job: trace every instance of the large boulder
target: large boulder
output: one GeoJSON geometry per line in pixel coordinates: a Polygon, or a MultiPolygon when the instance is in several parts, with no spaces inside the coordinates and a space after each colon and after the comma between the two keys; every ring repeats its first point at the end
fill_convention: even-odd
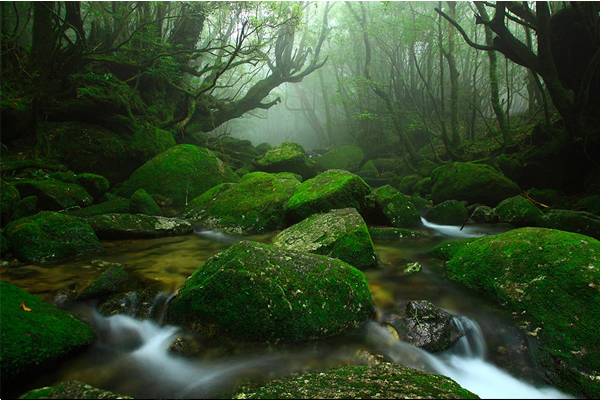
{"type": "Polygon", "coordinates": [[[162,212],[160,208],[153,198],[143,189],[139,189],[131,195],[130,201],[129,212],[132,214],[142,214],[154,216],[162,216],[162,212]]]}
{"type": "Polygon", "coordinates": [[[337,398],[371,398],[406,399],[414,398],[449,399],[479,399],[477,395],[463,388],[453,380],[443,375],[429,374],[412,368],[392,363],[384,362],[376,365],[364,366],[348,366],[332,369],[322,372],[311,372],[274,380],[261,387],[246,387],[235,398],[261,399],[268,398],[291,399],[337,398]]]}
{"type": "Polygon", "coordinates": [[[298,180],[286,173],[272,174],[261,172],[255,172],[244,175],[238,184],[223,184],[215,187],[196,198],[188,205],[182,214],[183,218],[202,221],[206,225],[211,228],[217,227],[231,233],[260,233],[285,228],[284,213],[284,206],[294,191],[300,184],[298,180]]]}
{"type": "Polygon", "coordinates": [[[19,191],[12,185],[2,180],[0,184],[0,222],[2,226],[6,225],[12,218],[17,205],[21,197],[19,191]]]}
{"type": "Polygon", "coordinates": [[[537,208],[533,202],[520,195],[504,199],[499,203],[494,210],[494,214],[499,218],[500,222],[506,222],[518,227],[531,226],[538,226],[542,219],[543,213],[537,208]]]}
{"type": "Polygon", "coordinates": [[[87,217],[97,215],[113,213],[129,213],[130,207],[130,201],[131,200],[119,197],[114,198],[114,199],[98,204],[91,205],[91,206],[75,210],[68,211],[68,214],[73,216],[80,217],[87,217]]]}
{"type": "Polygon", "coordinates": [[[286,215],[291,221],[297,222],[313,214],[327,212],[332,209],[338,209],[351,207],[356,209],[362,214],[368,211],[371,207],[366,197],[371,193],[371,189],[359,176],[343,170],[328,170],[314,178],[307,180],[300,184],[284,207],[286,215]]]}
{"type": "Polygon", "coordinates": [[[458,200],[447,200],[435,206],[426,213],[425,218],[426,220],[435,224],[448,225],[462,225],[468,219],[468,213],[465,207],[458,200]]]}
{"type": "Polygon", "coordinates": [[[0,309],[2,323],[0,352],[1,356],[1,380],[4,388],[15,380],[26,376],[33,377],[39,376],[40,371],[49,367],[93,342],[94,336],[94,331],[91,326],[83,322],[70,313],[55,307],[26,292],[14,285],[6,282],[0,282],[0,295],[2,307],[0,309]]]}
{"type": "Polygon", "coordinates": [[[239,178],[233,171],[209,150],[192,145],[181,144],[173,147],[151,159],[135,171],[117,192],[120,196],[129,197],[136,191],[141,188],[145,189],[149,194],[158,194],[172,199],[174,205],[185,205],[190,201],[214,186],[224,182],[236,182],[239,178]]]}
{"type": "Polygon", "coordinates": [[[529,335],[540,339],[536,357],[551,382],[558,387],[577,396],[596,398],[600,396],[600,381],[594,378],[600,374],[600,343],[597,339],[600,328],[600,241],[584,235],[545,228],[521,228],[501,234],[464,242],[447,253],[450,258],[446,265],[449,277],[475,289],[479,289],[494,297],[507,308],[522,318],[529,335]]]}
{"type": "Polygon", "coordinates": [[[505,177],[502,173],[488,165],[471,163],[455,162],[440,167],[434,170],[432,174],[432,188],[431,199],[436,203],[440,203],[447,200],[464,200],[470,203],[481,203],[493,207],[506,198],[518,195],[520,192],[519,186],[514,182],[505,177]]]}
{"type": "Polygon", "coordinates": [[[600,240],[600,216],[584,211],[558,210],[549,210],[543,217],[540,222],[540,226],[548,228],[556,229],[583,234],[594,238],[600,240]]]}
{"type": "Polygon", "coordinates": [[[110,186],[109,180],[102,176],[97,174],[85,173],[80,174],[76,175],[76,179],[77,183],[85,189],[94,199],[98,199],[105,193],[109,190],[110,186]]]}
{"type": "Polygon", "coordinates": [[[375,313],[367,282],[362,272],[344,262],[319,255],[282,249],[275,246],[244,241],[235,244],[225,251],[212,257],[189,278],[169,305],[166,322],[173,324],[182,325],[210,337],[218,336],[248,341],[292,342],[337,335],[359,327],[375,313]]]}
{"type": "Polygon", "coordinates": [[[104,250],[92,228],[89,224],[79,218],[59,213],[46,211],[11,222],[4,230],[4,234],[9,242],[11,250],[22,260],[37,263],[51,263],[86,254],[104,250]]]}
{"type": "Polygon", "coordinates": [[[419,213],[409,198],[390,185],[385,185],[374,190],[368,197],[375,205],[368,215],[368,220],[380,224],[405,228],[415,227],[421,225],[421,218],[419,213]]]}
{"type": "Polygon", "coordinates": [[[189,222],[182,219],[138,214],[114,213],[116,214],[105,214],[97,215],[85,218],[85,221],[92,227],[96,234],[101,239],[126,239],[149,238],[180,235],[188,234],[193,231],[193,227],[189,222]]]}
{"type": "Polygon", "coordinates": [[[307,157],[305,150],[301,145],[293,142],[285,142],[265,152],[267,153],[254,159],[252,163],[258,172],[259,171],[274,173],[281,172],[291,172],[301,175],[304,180],[312,178],[316,175],[316,163],[307,157]]]}
{"type": "Polygon", "coordinates": [[[22,199],[29,196],[38,196],[37,207],[42,210],[57,211],[77,206],[82,207],[88,206],[92,204],[93,198],[87,191],[77,184],[67,183],[59,180],[49,179],[38,180],[28,179],[20,179],[12,182],[19,192],[22,199]]]}
{"type": "Polygon", "coordinates": [[[317,166],[322,170],[338,169],[345,170],[352,172],[357,172],[364,158],[364,153],[360,147],[350,145],[348,146],[344,146],[338,147],[316,158],[317,166]]]}
{"type": "Polygon", "coordinates": [[[288,249],[309,252],[339,259],[357,268],[373,266],[379,262],[366,224],[356,209],[351,208],[333,210],[327,213],[313,215],[279,233],[273,240],[274,245],[288,249]]]}
{"type": "Polygon", "coordinates": [[[224,137],[210,139],[208,145],[216,154],[219,154],[220,158],[234,169],[242,168],[251,164],[254,158],[260,154],[250,140],[244,140],[226,136],[224,137]]]}

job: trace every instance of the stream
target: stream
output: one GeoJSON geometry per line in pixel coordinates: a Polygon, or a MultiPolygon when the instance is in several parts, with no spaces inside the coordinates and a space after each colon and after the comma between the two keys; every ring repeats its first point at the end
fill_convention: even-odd
{"type": "MultiPolygon", "coordinates": [[[[507,231],[505,227],[469,224],[464,227],[435,225],[423,220],[423,229],[432,235],[418,238],[374,241],[380,260],[379,268],[364,270],[379,317],[412,300],[427,300],[455,315],[455,322],[465,335],[450,349],[434,355],[397,339],[385,328],[373,320],[362,329],[342,337],[291,345],[244,345],[196,339],[195,351],[185,356],[169,350],[174,340],[185,335],[178,327],[161,325],[151,320],[140,321],[127,315],[100,316],[93,309],[93,304],[72,310],[93,320],[97,328],[98,340],[91,348],[20,388],[16,396],[27,390],[75,379],[103,389],[140,398],[211,398],[230,395],[240,383],[262,383],[296,372],[306,372],[354,364],[365,364],[364,347],[397,363],[450,377],[482,398],[570,398],[570,396],[544,384],[543,373],[536,368],[530,355],[534,344],[514,323],[510,315],[490,299],[445,278],[441,261],[429,257],[426,252],[436,245],[455,238],[478,237],[507,231]],[[422,270],[411,274],[404,273],[406,263],[421,262],[422,270]]],[[[242,239],[269,243],[274,234],[237,237],[213,231],[197,231],[192,235],[157,239],[104,241],[106,252],[51,266],[29,265],[17,268],[1,268],[2,278],[47,301],[59,303],[66,290],[80,291],[107,268],[106,262],[123,264],[125,269],[143,276],[147,285],[162,290],[165,297],[182,286],[186,279],[210,257],[242,239]]]]}

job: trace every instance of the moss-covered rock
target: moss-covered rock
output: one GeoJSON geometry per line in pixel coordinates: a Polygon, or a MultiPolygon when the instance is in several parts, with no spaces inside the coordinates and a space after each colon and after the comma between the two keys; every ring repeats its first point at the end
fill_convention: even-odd
{"type": "Polygon", "coordinates": [[[129,275],[126,271],[119,267],[111,267],[105,271],[96,279],[83,289],[76,297],[78,300],[101,299],[116,292],[119,288],[129,277],[129,275]]]}
{"type": "Polygon", "coordinates": [[[509,197],[518,195],[520,192],[519,186],[514,182],[505,177],[504,175],[488,165],[471,163],[455,162],[435,169],[432,174],[432,200],[436,203],[454,199],[460,201],[464,200],[470,203],[480,203],[494,207],[501,201],[509,197]]]}
{"type": "Polygon", "coordinates": [[[99,204],[95,204],[88,207],[82,208],[77,210],[69,211],[68,214],[73,216],[80,217],[88,217],[96,215],[115,213],[129,213],[130,205],[130,200],[116,196],[113,199],[99,204]]]}
{"type": "Polygon", "coordinates": [[[431,194],[432,186],[432,181],[431,177],[427,177],[420,180],[415,184],[413,188],[415,193],[420,194],[418,195],[424,196],[430,194],[431,194]]]}
{"type": "Polygon", "coordinates": [[[208,150],[192,145],[177,145],[151,159],[135,171],[117,192],[120,196],[129,197],[137,190],[143,188],[149,193],[155,193],[172,199],[174,205],[184,205],[209,189],[218,184],[225,182],[236,182],[239,178],[230,168],[208,150]]]}
{"type": "Polygon", "coordinates": [[[550,189],[542,189],[530,188],[527,192],[530,197],[536,201],[548,206],[553,207],[560,207],[564,205],[564,201],[561,199],[561,195],[558,190],[550,189]]]}
{"type": "Polygon", "coordinates": [[[478,238],[466,238],[464,239],[458,239],[447,242],[436,246],[430,250],[429,250],[428,254],[432,256],[440,259],[447,260],[451,259],[454,255],[464,247],[468,245],[478,238]]]}
{"type": "Polygon", "coordinates": [[[307,157],[305,150],[301,145],[293,142],[285,142],[268,151],[263,155],[256,158],[252,163],[257,171],[274,173],[283,172],[291,172],[301,175],[304,180],[315,177],[316,173],[316,163],[307,157]]]}
{"type": "Polygon", "coordinates": [[[594,398],[600,396],[600,382],[595,378],[600,370],[600,343],[597,339],[597,333],[600,329],[600,290],[600,242],[585,235],[542,228],[523,228],[496,235],[477,239],[457,249],[446,265],[449,277],[473,288],[481,290],[496,298],[501,304],[521,317],[529,334],[539,339],[539,347],[536,354],[537,361],[542,365],[549,380],[558,387],[575,395],[594,398]]]}
{"type": "Polygon", "coordinates": [[[87,384],[77,381],[68,381],[59,383],[55,386],[51,386],[30,390],[19,397],[19,399],[133,399],[133,397],[118,394],[97,388],[87,384]]]}
{"type": "Polygon", "coordinates": [[[538,226],[541,221],[543,214],[535,205],[534,203],[522,196],[518,195],[504,200],[499,203],[494,210],[494,214],[498,217],[501,222],[505,222],[519,227],[530,226],[538,226]]]}
{"type": "Polygon", "coordinates": [[[2,323],[0,352],[1,356],[1,378],[3,387],[16,379],[26,376],[38,376],[40,371],[53,365],[65,357],[92,343],[94,336],[93,328],[66,311],[57,308],[24,291],[13,284],[0,281],[0,295],[2,307],[0,309],[2,323]]]}
{"type": "Polygon", "coordinates": [[[260,341],[291,342],[337,335],[360,326],[374,315],[374,308],[367,283],[362,272],[344,262],[319,255],[282,249],[275,246],[246,241],[242,241],[211,258],[189,278],[168,307],[167,322],[185,326],[208,336],[223,336],[246,341],[260,341]]]}
{"type": "Polygon", "coordinates": [[[84,188],[94,199],[98,199],[105,193],[109,190],[110,186],[109,180],[102,176],[97,174],[85,173],[81,173],[76,176],[76,180],[78,184],[84,188]]]}
{"type": "Polygon", "coordinates": [[[488,206],[482,205],[477,205],[473,210],[471,214],[471,218],[474,222],[479,223],[493,223],[498,222],[498,218],[495,213],[494,208],[488,206]]]}
{"type": "Polygon", "coordinates": [[[577,202],[577,206],[582,208],[586,211],[595,214],[600,214],[600,194],[596,195],[593,195],[585,197],[581,199],[577,202]]]}
{"type": "Polygon", "coordinates": [[[85,220],[93,229],[98,237],[102,239],[124,239],[147,238],[181,235],[187,234],[193,231],[192,225],[188,222],[184,220],[176,218],[169,218],[158,216],[152,216],[140,214],[107,214],[97,215],[85,218],[85,220]]]}
{"type": "Polygon", "coordinates": [[[414,174],[413,175],[409,175],[402,178],[399,183],[397,189],[402,193],[406,195],[410,195],[414,192],[415,192],[414,188],[415,186],[422,178],[420,175],[414,174]]]}
{"type": "Polygon", "coordinates": [[[381,175],[377,169],[373,160],[369,160],[363,164],[358,173],[359,176],[363,178],[377,178],[381,175]]]}
{"type": "Polygon", "coordinates": [[[447,200],[435,206],[426,213],[425,218],[428,221],[436,224],[447,225],[462,225],[468,219],[468,213],[463,204],[456,200],[447,200]]]}
{"type": "Polygon", "coordinates": [[[392,225],[397,227],[408,228],[421,225],[420,214],[412,203],[410,198],[401,193],[390,185],[386,185],[376,189],[369,195],[369,199],[374,202],[375,206],[368,219],[377,223],[388,225],[392,225]]]}
{"type": "Polygon", "coordinates": [[[387,398],[392,399],[413,398],[450,399],[475,399],[479,397],[461,386],[451,379],[442,375],[430,374],[401,365],[384,362],[378,365],[364,366],[348,366],[332,369],[322,372],[312,372],[274,380],[257,389],[237,394],[234,398],[266,399],[264,398],[283,399],[344,398],[387,398]]]}
{"type": "Polygon", "coordinates": [[[142,214],[154,216],[162,216],[162,212],[160,208],[151,195],[150,195],[143,189],[139,189],[131,195],[129,207],[129,212],[132,214],[142,214]]]}
{"type": "Polygon", "coordinates": [[[288,249],[309,252],[339,259],[357,268],[375,266],[379,261],[365,222],[356,209],[351,208],[333,210],[327,213],[313,215],[279,233],[273,240],[274,245],[288,249]]]}
{"type": "Polygon", "coordinates": [[[361,148],[357,146],[349,145],[338,147],[316,158],[317,166],[322,170],[338,169],[345,170],[352,172],[357,172],[364,158],[364,154],[361,148]]]}
{"type": "Polygon", "coordinates": [[[262,172],[255,172],[244,175],[237,185],[226,184],[218,185],[192,201],[182,214],[183,218],[199,220],[210,227],[218,227],[232,233],[260,233],[285,228],[284,211],[284,206],[294,191],[300,184],[296,178],[288,173],[273,174],[262,172]]]}
{"type": "Polygon", "coordinates": [[[10,244],[11,248],[19,258],[25,261],[37,263],[47,263],[61,261],[73,257],[104,250],[91,226],[81,219],[56,212],[43,211],[35,215],[11,222],[5,229],[4,233],[10,244]]]}
{"type": "Polygon", "coordinates": [[[583,234],[594,238],[600,240],[600,216],[583,211],[559,210],[549,210],[543,217],[540,222],[540,226],[555,229],[583,234]]]}
{"type": "Polygon", "coordinates": [[[327,212],[332,209],[338,209],[351,207],[356,209],[362,214],[368,211],[371,207],[366,197],[371,193],[370,187],[358,176],[347,171],[339,170],[328,170],[314,178],[303,182],[295,191],[284,207],[286,215],[291,221],[298,222],[311,215],[316,213],[327,212]]]}
{"type": "Polygon", "coordinates": [[[273,146],[266,142],[265,142],[258,144],[256,147],[256,149],[260,155],[264,154],[273,148],[273,146]]]}
{"type": "Polygon", "coordinates": [[[2,227],[12,220],[13,214],[18,203],[21,198],[19,191],[12,185],[2,180],[0,184],[0,220],[2,227]]]}
{"type": "Polygon", "coordinates": [[[20,200],[17,204],[14,211],[12,219],[16,220],[35,214],[37,211],[37,203],[38,201],[37,196],[29,196],[20,200]]]}
{"type": "Polygon", "coordinates": [[[261,154],[255,149],[250,140],[243,140],[227,136],[209,140],[209,148],[214,151],[215,154],[234,169],[238,169],[246,166],[250,166],[254,158],[261,154]]]}
{"type": "Polygon", "coordinates": [[[14,186],[19,190],[21,198],[32,196],[38,196],[37,207],[42,210],[58,211],[72,207],[85,207],[92,204],[93,198],[87,191],[77,184],[72,184],[57,180],[49,179],[40,180],[24,179],[13,181],[14,186]]]}

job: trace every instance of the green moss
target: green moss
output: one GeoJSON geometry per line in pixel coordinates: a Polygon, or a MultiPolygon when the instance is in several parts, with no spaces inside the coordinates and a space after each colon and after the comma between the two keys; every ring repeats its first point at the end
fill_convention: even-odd
{"type": "Polygon", "coordinates": [[[141,125],[136,125],[133,136],[133,140],[128,147],[128,151],[130,151],[134,157],[145,160],[147,160],[160,154],[172,147],[176,145],[173,135],[169,132],[158,128],[148,123],[141,125]]]}
{"type": "Polygon", "coordinates": [[[494,212],[501,222],[505,222],[519,227],[528,226],[538,226],[542,219],[543,214],[535,205],[534,203],[524,197],[519,195],[501,201],[494,210],[494,212]]]}
{"type": "Polygon", "coordinates": [[[130,201],[131,200],[118,197],[117,198],[77,210],[69,211],[68,214],[73,216],[80,217],[88,217],[96,215],[106,214],[113,213],[129,213],[130,201]]]}
{"type": "Polygon", "coordinates": [[[1,334],[2,345],[0,349],[2,378],[3,385],[23,375],[36,376],[41,370],[54,364],[66,356],[90,344],[95,336],[92,328],[69,313],[42,301],[38,298],[9,283],[0,282],[1,314],[2,325],[1,334]],[[27,312],[23,307],[32,310],[27,312]]]}
{"type": "Polygon", "coordinates": [[[2,180],[0,184],[0,214],[1,212],[0,219],[3,227],[5,225],[11,220],[16,207],[20,199],[20,195],[18,190],[12,185],[2,180]]]}
{"type": "Polygon", "coordinates": [[[468,216],[466,208],[457,200],[447,200],[437,205],[427,212],[425,218],[432,223],[446,225],[462,225],[467,220],[468,216]]]}
{"type": "Polygon", "coordinates": [[[323,214],[315,214],[281,232],[273,240],[274,245],[292,250],[303,251],[324,255],[342,260],[357,268],[373,266],[379,262],[366,224],[355,208],[333,210],[323,214]]]}
{"type": "Polygon", "coordinates": [[[37,196],[29,196],[20,200],[17,204],[13,215],[13,219],[16,220],[35,214],[37,210],[37,203],[38,201],[37,196]]]}
{"type": "Polygon", "coordinates": [[[585,208],[586,211],[595,214],[600,214],[600,194],[596,195],[592,195],[581,199],[577,202],[577,206],[585,208]]]}
{"type": "Polygon", "coordinates": [[[100,299],[114,293],[119,289],[120,285],[128,279],[129,274],[120,267],[112,267],[102,273],[98,278],[93,281],[78,294],[77,299],[82,300],[93,299],[91,298],[100,299]]]}
{"type": "Polygon", "coordinates": [[[440,375],[430,374],[400,365],[388,363],[382,363],[377,365],[367,366],[348,366],[332,369],[322,372],[312,372],[274,380],[261,387],[250,392],[237,393],[233,398],[254,398],[258,399],[299,398],[305,399],[316,398],[427,398],[446,399],[450,398],[465,399],[478,399],[478,396],[463,388],[450,378],[440,375]]]}
{"type": "Polygon", "coordinates": [[[129,209],[130,213],[135,214],[141,214],[157,216],[162,216],[162,212],[160,208],[151,196],[143,189],[139,189],[133,193],[130,199],[130,204],[129,209]]]}
{"type": "Polygon", "coordinates": [[[374,160],[370,160],[363,164],[358,174],[359,175],[364,178],[376,178],[380,176],[380,174],[376,167],[374,162],[372,161],[374,160]]]}
{"type": "Polygon", "coordinates": [[[91,195],[96,199],[100,198],[101,196],[109,190],[110,186],[109,181],[104,177],[100,175],[96,174],[87,173],[83,173],[76,176],[77,183],[81,186],[91,195]]]}
{"type": "Polygon", "coordinates": [[[274,246],[245,241],[241,241],[211,258],[188,279],[168,308],[167,322],[183,325],[208,336],[224,336],[246,341],[273,341],[290,342],[336,335],[360,326],[373,315],[374,309],[367,283],[363,274],[355,268],[341,261],[318,255],[281,249],[274,246]]]}
{"type": "Polygon", "coordinates": [[[104,249],[98,240],[91,226],[78,218],[54,212],[43,211],[35,215],[20,219],[11,223],[5,228],[4,233],[10,244],[11,249],[23,260],[38,263],[48,263],[86,254],[100,251],[104,249]]]}
{"type": "Polygon", "coordinates": [[[316,163],[308,158],[302,146],[293,142],[285,142],[268,151],[263,155],[256,158],[252,163],[257,170],[260,171],[275,173],[280,172],[291,172],[301,175],[303,179],[310,179],[316,175],[316,163]]]}
{"type": "Polygon", "coordinates": [[[96,388],[84,383],[77,381],[68,381],[66,382],[62,382],[55,386],[39,388],[31,390],[20,396],[19,399],[134,399],[131,397],[96,388]]]}
{"type": "Polygon", "coordinates": [[[316,158],[317,165],[321,170],[340,169],[352,172],[357,171],[364,157],[364,154],[361,148],[357,146],[342,146],[334,149],[316,158]]]}
{"type": "Polygon", "coordinates": [[[481,238],[455,251],[446,267],[449,277],[471,287],[487,292],[526,321],[528,331],[540,340],[538,359],[555,379],[554,384],[573,394],[597,398],[600,394],[600,383],[589,379],[589,374],[595,376],[600,368],[600,343],[597,339],[597,334],[600,330],[600,290],[600,242],[587,236],[545,228],[522,228],[498,235],[481,238]]]}
{"type": "Polygon", "coordinates": [[[487,165],[471,163],[454,162],[435,169],[432,174],[432,200],[436,203],[440,203],[447,200],[465,200],[471,203],[482,203],[493,207],[506,198],[520,194],[520,190],[517,184],[507,178],[495,169],[487,165]]]}
{"type": "Polygon", "coordinates": [[[419,194],[420,195],[426,195],[431,193],[432,187],[432,181],[431,177],[427,177],[418,181],[413,188],[415,193],[419,194]]]}
{"type": "Polygon", "coordinates": [[[173,218],[169,218],[139,214],[105,214],[92,216],[85,219],[93,228],[98,237],[104,239],[148,238],[179,235],[183,235],[192,232],[193,228],[191,224],[185,220],[173,218]]]}
{"type": "Polygon", "coordinates": [[[84,207],[92,204],[93,198],[81,186],[51,179],[36,180],[28,179],[22,179],[14,182],[15,187],[19,190],[21,197],[37,196],[38,200],[37,205],[38,209],[57,211],[76,206],[80,207],[84,207]]]}
{"type": "Polygon", "coordinates": [[[556,229],[583,234],[594,238],[600,240],[600,216],[583,211],[559,210],[549,210],[543,217],[540,222],[541,227],[556,229]]]}
{"type": "Polygon", "coordinates": [[[402,178],[397,189],[404,194],[409,195],[413,193],[414,191],[414,186],[423,178],[419,175],[413,174],[414,175],[409,175],[402,178]]]}
{"type": "Polygon", "coordinates": [[[376,205],[371,217],[375,221],[387,225],[391,225],[399,227],[408,228],[421,225],[421,221],[419,212],[411,202],[410,198],[401,193],[390,185],[386,185],[379,188],[375,189],[369,197],[376,205]]]}
{"type": "Polygon", "coordinates": [[[291,221],[299,221],[313,214],[317,213],[326,212],[332,209],[338,209],[351,207],[357,209],[361,214],[367,211],[369,207],[366,197],[371,191],[370,187],[357,175],[341,170],[328,170],[314,178],[303,182],[296,190],[284,207],[286,215],[291,221]]]}
{"type": "Polygon", "coordinates": [[[463,247],[468,245],[478,239],[476,238],[468,238],[464,239],[458,239],[447,242],[436,246],[427,253],[434,257],[442,259],[447,260],[451,259],[457,252],[463,249],[463,247]]]}
{"type": "Polygon", "coordinates": [[[218,185],[192,201],[182,214],[183,218],[200,220],[212,227],[218,227],[230,232],[245,233],[258,233],[271,231],[283,228],[285,224],[284,217],[284,205],[300,183],[292,176],[286,173],[272,174],[261,172],[255,172],[243,176],[237,185],[218,185]]]}
{"type": "Polygon", "coordinates": [[[178,145],[156,156],[135,171],[117,192],[120,196],[129,197],[137,190],[143,188],[149,193],[155,193],[172,199],[174,205],[184,205],[209,189],[218,184],[225,182],[236,182],[239,178],[232,170],[208,150],[191,145],[178,145]]]}

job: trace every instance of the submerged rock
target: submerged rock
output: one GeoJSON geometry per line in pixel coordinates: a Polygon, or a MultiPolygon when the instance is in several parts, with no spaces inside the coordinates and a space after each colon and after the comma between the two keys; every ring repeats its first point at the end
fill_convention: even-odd
{"type": "Polygon", "coordinates": [[[118,291],[120,286],[129,278],[129,274],[120,267],[112,267],[102,273],[98,278],[93,281],[77,295],[76,299],[81,300],[94,299],[101,299],[118,291]]]}
{"type": "Polygon", "coordinates": [[[461,387],[458,383],[447,377],[435,374],[429,374],[415,369],[391,363],[384,362],[377,365],[363,366],[348,366],[336,368],[321,372],[312,372],[274,380],[259,388],[238,393],[234,398],[297,398],[302,399],[325,398],[422,398],[449,399],[478,399],[477,395],[461,387]]]}
{"type": "Polygon", "coordinates": [[[477,239],[455,248],[448,254],[450,258],[446,266],[449,277],[470,287],[486,292],[520,317],[529,334],[540,339],[535,359],[542,365],[548,379],[556,386],[572,394],[587,397],[600,397],[600,381],[596,379],[600,370],[600,343],[597,339],[600,326],[600,242],[590,237],[574,233],[542,228],[521,228],[501,234],[477,239]]]}
{"type": "Polygon", "coordinates": [[[315,214],[279,233],[273,240],[273,245],[293,250],[309,252],[339,259],[357,268],[367,267],[377,265],[378,259],[365,222],[356,209],[352,208],[331,210],[329,213],[315,214]]]}
{"type": "Polygon", "coordinates": [[[293,142],[285,142],[267,151],[264,155],[260,156],[253,160],[252,165],[259,171],[272,173],[285,172],[291,172],[302,176],[304,180],[315,177],[316,173],[316,163],[307,157],[305,150],[301,145],[293,142]]]}
{"type": "Polygon", "coordinates": [[[421,220],[419,212],[412,203],[410,198],[401,193],[390,185],[386,185],[374,190],[369,196],[369,200],[373,201],[375,206],[369,215],[369,220],[386,225],[391,225],[399,227],[408,228],[421,225],[421,220]]]}
{"type": "Polygon", "coordinates": [[[129,197],[140,188],[144,189],[149,193],[161,195],[172,199],[174,205],[185,205],[190,201],[214,186],[226,182],[236,182],[240,179],[231,169],[207,149],[191,145],[182,144],[173,147],[151,159],[135,171],[117,192],[120,196],[129,197]]]}
{"type": "Polygon", "coordinates": [[[22,260],[37,263],[47,263],[61,261],[73,257],[104,250],[95,233],[93,228],[85,221],[78,218],[63,214],[49,211],[42,211],[40,213],[11,222],[4,230],[4,234],[9,242],[11,250],[22,260]]]}
{"type": "Polygon", "coordinates": [[[275,246],[246,241],[242,241],[211,258],[189,278],[168,307],[166,323],[182,325],[209,337],[222,336],[245,341],[292,342],[337,335],[359,327],[375,313],[367,283],[361,271],[341,261],[318,255],[282,249],[275,246]]]}
{"type": "Polygon", "coordinates": [[[506,198],[518,195],[520,191],[519,185],[507,178],[500,172],[488,165],[471,163],[455,162],[435,169],[432,174],[432,187],[431,198],[436,203],[440,203],[447,200],[464,200],[470,203],[481,203],[493,207],[506,198]]]}
{"type": "Polygon", "coordinates": [[[193,231],[193,226],[187,221],[181,219],[139,214],[105,214],[84,218],[92,227],[98,237],[102,239],[121,239],[150,238],[188,234],[193,231]]]}
{"type": "Polygon", "coordinates": [[[55,307],[26,292],[12,284],[0,281],[1,315],[2,326],[1,333],[1,378],[3,387],[17,379],[27,375],[34,378],[43,370],[53,365],[65,357],[91,344],[94,338],[94,329],[70,313],[55,307]]]}
{"type": "Polygon", "coordinates": [[[300,184],[284,207],[286,215],[291,221],[298,222],[313,214],[327,212],[333,209],[340,209],[350,207],[357,209],[359,213],[363,214],[370,208],[366,196],[371,193],[371,189],[359,176],[343,170],[328,170],[319,175],[300,184]]]}
{"type": "Polygon", "coordinates": [[[285,173],[271,174],[263,172],[255,172],[244,175],[238,184],[226,184],[218,185],[192,201],[182,214],[183,218],[201,221],[210,228],[218,227],[230,233],[260,233],[285,228],[284,211],[284,206],[294,191],[300,183],[291,174],[285,173]]]}
{"type": "Polygon", "coordinates": [[[465,223],[468,217],[468,213],[465,207],[458,200],[447,200],[435,206],[425,214],[425,218],[426,220],[435,224],[446,225],[461,225],[465,223]]]}
{"type": "Polygon", "coordinates": [[[118,394],[97,388],[87,384],[77,381],[68,381],[59,383],[55,386],[49,386],[31,390],[20,396],[19,399],[133,399],[133,397],[118,394]]]}

